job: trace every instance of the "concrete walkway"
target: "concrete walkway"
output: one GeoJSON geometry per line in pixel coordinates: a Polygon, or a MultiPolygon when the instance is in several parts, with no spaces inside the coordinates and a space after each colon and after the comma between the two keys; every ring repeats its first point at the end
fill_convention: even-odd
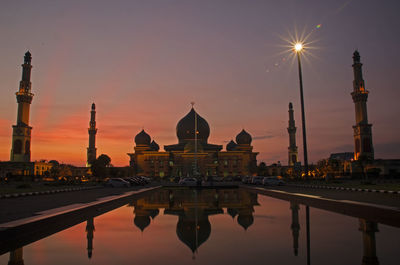
{"type": "MultiPolygon", "coordinates": [[[[101,198],[112,196],[121,195],[127,192],[145,188],[142,186],[136,186],[138,187],[120,188],[113,188],[107,187],[87,190],[83,190],[59,193],[51,194],[46,194],[35,196],[29,196],[1,199],[0,202],[0,224],[1,224],[38,215],[39,213],[62,207],[70,207],[71,205],[82,204],[93,202],[101,198]]],[[[153,185],[145,186],[146,187],[150,187],[153,185]]]]}

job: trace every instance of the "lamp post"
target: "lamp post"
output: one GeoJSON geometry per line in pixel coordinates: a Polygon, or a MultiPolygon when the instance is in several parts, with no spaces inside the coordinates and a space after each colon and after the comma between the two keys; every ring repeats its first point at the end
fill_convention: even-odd
{"type": "Polygon", "coordinates": [[[296,53],[298,64],[299,77],[300,89],[301,109],[302,121],[302,126],[303,142],[304,160],[305,178],[307,179],[309,178],[308,169],[308,159],[307,150],[306,133],[305,114],[304,107],[303,86],[302,77],[301,58],[301,53],[303,49],[304,48],[302,43],[299,42],[294,45],[294,50],[296,53]]]}

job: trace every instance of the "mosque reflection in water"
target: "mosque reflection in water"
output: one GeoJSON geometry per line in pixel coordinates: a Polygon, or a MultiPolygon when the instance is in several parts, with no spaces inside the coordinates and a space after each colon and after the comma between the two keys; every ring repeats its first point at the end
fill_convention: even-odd
{"type": "Polygon", "coordinates": [[[257,194],[235,189],[205,189],[201,190],[191,189],[166,189],[141,199],[135,201],[130,205],[134,207],[134,223],[142,232],[150,223],[150,218],[154,219],[159,213],[159,208],[164,208],[164,214],[178,216],[178,222],[176,228],[176,232],[179,239],[194,252],[202,244],[209,238],[211,231],[211,225],[209,219],[209,215],[224,214],[223,208],[227,208],[227,213],[233,217],[237,216],[237,223],[246,230],[253,224],[254,220],[253,214],[255,205],[259,205],[257,201],[257,194]]]}
{"type": "MultiPolygon", "coordinates": [[[[128,207],[134,207],[134,217],[133,222],[135,226],[143,232],[160,213],[160,209],[164,208],[164,215],[173,215],[178,216],[178,221],[176,227],[176,233],[179,240],[185,244],[194,254],[201,245],[206,242],[211,233],[211,224],[209,220],[210,215],[224,214],[224,207],[229,215],[233,218],[237,217],[237,222],[245,231],[254,223],[254,206],[259,205],[257,198],[257,193],[253,193],[240,189],[206,189],[164,188],[147,196],[129,203],[128,207]]],[[[359,219],[359,229],[362,233],[363,252],[362,265],[375,265],[380,264],[376,255],[376,247],[375,234],[378,230],[377,223],[368,221],[364,219],[359,219]]],[[[298,256],[300,226],[299,219],[299,204],[296,202],[290,202],[291,219],[291,224],[290,228],[292,233],[293,247],[294,256],[298,256]]],[[[95,228],[94,221],[94,216],[86,221],[87,254],[89,259],[93,256],[93,244],[95,228]]],[[[9,265],[23,265],[23,247],[10,252],[9,265]]],[[[310,250],[307,248],[307,255],[310,255],[310,250]]],[[[310,257],[308,257],[307,264],[310,264],[310,257]]],[[[309,226],[309,220],[306,221],[309,226]]]]}

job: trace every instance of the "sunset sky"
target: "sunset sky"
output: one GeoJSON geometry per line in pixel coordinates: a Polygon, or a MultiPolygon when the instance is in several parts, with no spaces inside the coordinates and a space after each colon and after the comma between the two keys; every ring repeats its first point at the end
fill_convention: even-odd
{"type": "Polygon", "coordinates": [[[309,0],[228,0],[192,1],[153,0],[121,1],[19,1],[5,0],[1,2],[0,17],[1,46],[0,53],[0,160],[9,161],[11,146],[12,126],[16,121],[17,104],[15,96],[20,80],[24,53],[29,49],[32,54],[32,91],[35,95],[31,104],[32,148],[32,160],[51,159],[80,166],[85,165],[91,102],[95,102],[97,107],[97,154],[107,153],[115,166],[128,166],[129,158],[126,153],[133,152],[134,136],[143,128],[161,146],[177,143],[175,131],[176,124],[190,109],[190,102],[194,101],[197,112],[208,121],[211,131],[209,143],[225,145],[244,128],[253,136],[254,151],[259,152],[258,161],[264,161],[268,164],[279,161],[287,165],[288,127],[288,103],[293,102],[298,130],[297,143],[302,161],[301,125],[298,74],[293,55],[288,49],[286,40],[295,35],[309,35],[310,43],[303,62],[303,75],[306,111],[309,160],[315,162],[335,152],[353,152],[353,126],[355,122],[354,106],[351,97],[353,76],[352,67],[352,54],[356,48],[360,53],[366,87],[370,92],[368,103],[369,122],[373,124],[372,131],[376,158],[400,158],[400,107],[399,66],[400,20],[398,14],[400,4],[399,0],[331,0],[327,1],[309,0]]]}

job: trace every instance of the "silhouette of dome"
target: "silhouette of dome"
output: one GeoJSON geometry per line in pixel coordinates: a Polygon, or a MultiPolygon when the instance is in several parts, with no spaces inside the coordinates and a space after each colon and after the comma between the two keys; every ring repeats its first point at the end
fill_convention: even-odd
{"type": "Polygon", "coordinates": [[[91,109],[94,110],[95,110],[95,103],[92,103],[91,109]]]}
{"type": "Polygon", "coordinates": [[[227,211],[228,214],[233,218],[238,214],[237,210],[232,208],[228,208],[227,211]]]}
{"type": "Polygon", "coordinates": [[[237,144],[232,140],[227,144],[226,149],[228,151],[232,151],[236,148],[237,144]]]}
{"type": "Polygon", "coordinates": [[[195,130],[195,117],[197,114],[197,139],[201,142],[207,143],[208,138],[210,133],[210,129],[207,121],[195,112],[193,107],[188,114],[179,121],[176,127],[176,131],[179,143],[185,142],[188,140],[195,140],[194,128],[195,130]]]}
{"type": "Polygon", "coordinates": [[[209,238],[211,231],[211,226],[209,221],[207,217],[200,218],[197,222],[197,237],[196,234],[196,220],[184,220],[186,219],[180,215],[177,227],[176,232],[179,239],[187,246],[191,249],[194,254],[195,250],[209,238]]]}
{"type": "Polygon", "coordinates": [[[158,144],[153,140],[150,145],[150,148],[154,151],[159,151],[160,148],[158,144]]]}
{"type": "Polygon", "coordinates": [[[142,232],[148,225],[149,227],[150,221],[150,217],[148,216],[140,216],[136,215],[134,219],[134,223],[136,227],[138,227],[142,232]]]}
{"type": "Polygon", "coordinates": [[[238,222],[245,230],[252,225],[254,221],[254,217],[251,214],[249,215],[246,214],[246,215],[239,214],[238,218],[237,219],[238,222]]]}
{"type": "Polygon", "coordinates": [[[144,128],[140,133],[135,136],[135,141],[136,145],[150,145],[151,139],[149,135],[144,131],[144,128]]]}
{"type": "Polygon", "coordinates": [[[236,137],[236,140],[237,144],[242,145],[250,145],[252,141],[252,138],[250,134],[248,133],[243,129],[236,137]]]}

